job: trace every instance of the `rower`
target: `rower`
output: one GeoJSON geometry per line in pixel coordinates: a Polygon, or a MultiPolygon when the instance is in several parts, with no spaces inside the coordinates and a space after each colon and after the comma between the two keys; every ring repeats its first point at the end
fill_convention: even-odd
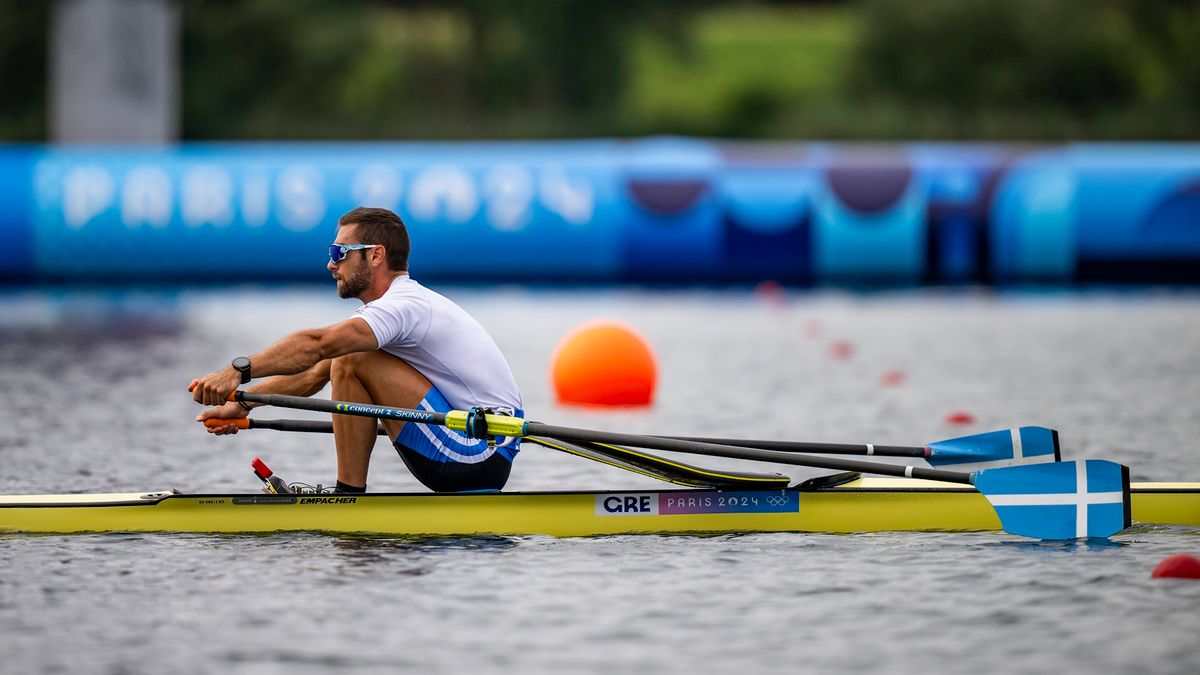
{"type": "MultiPolygon", "coordinates": [[[[206,426],[209,432],[220,435],[237,433],[235,421],[246,417],[255,403],[227,401],[232,392],[253,379],[272,378],[245,389],[249,392],[311,396],[332,382],[333,397],[342,401],[419,409],[433,412],[486,407],[493,413],[523,416],[521,396],[510,368],[494,340],[480,324],[454,302],[416,282],[408,273],[409,237],[401,218],[387,209],[358,207],[341,217],[327,267],[336,283],[339,297],[359,299],[363,304],[350,318],[327,327],[294,332],[252,356],[234,358],[230,365],[191,382],[194,401],[215,407],[200,413],[196,421],[229,420],[229,425],[206,426]]],[[[486,424],[472,434],[385,418],[382,422],[405,464],[422,484],[437,492],[500,490],[505,485],[521,439],[486,436],[486,424]]],[[[337,465],[337,488],[344,492],[365,492],[370,457],[376,436],[376,419],[335,414],[333,418],[337,465]]]]}

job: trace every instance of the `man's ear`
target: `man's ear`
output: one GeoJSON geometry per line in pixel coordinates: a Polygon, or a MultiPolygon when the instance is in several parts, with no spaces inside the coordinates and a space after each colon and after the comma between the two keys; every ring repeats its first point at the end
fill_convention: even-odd
{"type": "Polygon", "coordinates": [[[372,254],[371,264],[374,266],[380,265],[387,266],[387,251],[385,246],[381,245],[377,245],[375,248],[369,249],[372,254]]]}

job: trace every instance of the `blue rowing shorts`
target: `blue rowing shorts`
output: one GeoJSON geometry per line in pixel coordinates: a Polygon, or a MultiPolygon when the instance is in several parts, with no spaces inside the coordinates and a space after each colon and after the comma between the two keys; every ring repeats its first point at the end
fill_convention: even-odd
{"type": "MultiPolygon", "coordinates": [[[[394,442],[396,449],[416,478],[432,490],[439,492],[485,491],[500,490],[506,482],[514,459],[520,448],[520,437],[493,437],[492,441],[473,438],[444,426],[406,422],[394,442]]],[[[446,412],[454,409],[434,386],[417,407],[422,410],[433,412],[446,412]]],[[[515,410],[514,415],[523,417],[523,411],[515,410]]]]}

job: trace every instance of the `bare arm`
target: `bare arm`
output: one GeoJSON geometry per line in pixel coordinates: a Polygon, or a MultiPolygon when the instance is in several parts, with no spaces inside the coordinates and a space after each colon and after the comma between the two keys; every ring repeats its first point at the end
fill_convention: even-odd
{"type": "MultiPolygon", "coordinates": [[[[283,338],[261,351],[249,357],[252,364],[252,374],[255,378],[279,375],[290,375],[305,372],[322,361],[357,352],[375,350],[378,346],[375,336],[365,320],[355,317],[324,328],[299,331],[283,338]]],[[[230,365],[229,370],[235,372],[230,365]]]]}
{"type": "MultiPolygon", "coordinates": [[[[325,359],[303,372],[291,375],[281,375],[247,388],[245,390],[260,393],[267,393],[282,394],[307,397],[317,393],[329,382],[332,360],[325,359]]],[[[255,404],[249,404],[252,408],[255,404]]]]}
{"type": "MultiPolygon", "coordinates": [[[[365,320],[356,317],[324,328],[298,331],[281,339],[265,349],[249,357],[251,362],[251,373],[255,378],[279,375],[294,377],[280,378],[281,382],[264,384],[263,388],[276,393],[284,393],[278,387],[297,387],[302,392],[313,386],[312,373],[306,374],[321,363],[346,354],[377,349],[378,345],[374,334],[365,320]]],[[[241,374],[230,365],[193,381],[189,388],[197,402],[209,405],[223,405],[241,382],[241,374]]],[[[319,390],[328,380],[328,367],[326,365],[323,382],[306,396],[319,390]]],[[[263,391],[255,386],[256,391],[263,391]]]]}

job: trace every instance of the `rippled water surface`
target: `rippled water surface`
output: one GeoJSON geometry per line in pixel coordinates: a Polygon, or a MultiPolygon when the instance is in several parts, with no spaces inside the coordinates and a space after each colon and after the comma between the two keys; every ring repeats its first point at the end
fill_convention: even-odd
{"type": "MultiPolygon", "coordinates": [[[[1175,551],[1200,554],[1200,528],[1139,528],[1104,543],[1038,543],[999,533],[782,534],[555,539],[550,537],[409,539],[293,534],[273,536],[148,535],[0,536],[0,670],[19,673],[464,672],[1055,672],[1195,673],[1200,669],[1200,582],[1149,580],[1154,564],[1175,551]]],[[[921,291],[856,295],[820,291],[777,299],[738,291],[567,291],[447,289],[490,329],[513,365],[531,415],[546,422],[632,431],[911,444],[1020,424],[1055,426],[1069,457],[1109,458],[1130,465],[1135,480],[1200,480],[1200,293],[1150,290],[1061,294],[921,291]],[[660,356],[660,384],[654,408],[606,414],[555,407],[547,367],[557,341],[575,324],[595,317],[616,317],[640,328],[660,356]],[[974,425],[949,426],[944,418],[957,410],[974,414],[974,425]],[[833,344],[850,342],[850,358],[834,358],[833,344]],[[896,370],[902,383],[885,387],[882,377],[896,370]]],[[[210,438],[191,420],[198,411],[184,390],[189,381],[294,329],[335,322],[355,307],[326,288],[116,292],[17,290],[0,291],[0,493],[143,491],[249,491],[257,488],[246,464],[258,454],[287,479],[329,483],[334,466],[330,438],[265,432],[210,438]]],[[[518,458],[510,490],[646,488],[654,481],[531,447],[518,458]]],[[[380,444],[368,483],[373,491],[420,490],[393,451],[380,444]]],[[[802,477],[817,473],[791,467],[766,467],[802,477]]],[[[273,410],[262,417],[302,416],[273,410]]]]}

